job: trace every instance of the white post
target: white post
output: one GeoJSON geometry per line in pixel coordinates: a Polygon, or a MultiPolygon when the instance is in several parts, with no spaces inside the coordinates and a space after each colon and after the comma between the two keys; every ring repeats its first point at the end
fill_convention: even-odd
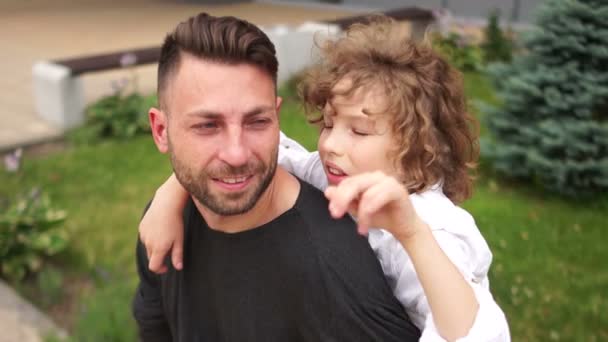
{"type": "Polygon", "coordinates": [[[34,64],[32,69],[35,103],[35,107],[39,116],[62,129],[68,129],[79,125],[84,122],[84,115],[85,103],[82,83],[80,79],[72,76],[69,68],[47,61],[42,61],[34,64]]]}
{"type": "Polygon", "coordinates": [[[330,35],[338,34],[340,30],[338,26],[328,24],[312,22],[307,22],[296,28],[280,25],[264,30],[274,44],[277,53],[277,57],[279,64],[278,78],[277,82],[281,84],[311,64],[317,57],[316,44],[319,44],[330,35]]]}

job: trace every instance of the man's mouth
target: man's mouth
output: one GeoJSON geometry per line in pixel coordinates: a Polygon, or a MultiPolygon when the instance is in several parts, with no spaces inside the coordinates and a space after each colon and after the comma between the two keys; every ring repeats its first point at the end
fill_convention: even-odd
{"type": "Polygon", "coordinates": [[[236,177],[220,178],[213,179],[224,183],[231,184],[236,184],[245,182],[249,177],[247,176],[243,176],[239,177],[236,177]]]}
{"type": "Polygon", "coordinates": [[[217,178],[212,178],[213,181],[222,188],[229,191],[237,191],[244,190],[248,185],[253,177],[251,174],[246,176],[223,177],[217,178]]]}

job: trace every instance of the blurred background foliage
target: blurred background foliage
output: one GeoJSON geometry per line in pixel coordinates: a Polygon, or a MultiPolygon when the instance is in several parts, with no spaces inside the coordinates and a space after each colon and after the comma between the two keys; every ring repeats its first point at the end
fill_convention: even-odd
{"type": "MultiPolygon", "coordinates": [[[[608,341],[608,270],[605,265],[608,254],[603,246],[608,208],[606,161],[607,73],[608,6],[600,1],[551,1],[539,14],[538,28],[521,41],[521,35],[500,24],[498,12],[490,14],[484,40],[477,41],[456,32],[433,36],[435,47],[462,71],[471,110],[482,123],[483,153],[474,196],[463,205],[473,216],[495,255],[490,276],[493,294],[507,315],[514,341],[608,341]],[[588,197],[583,201],[572,197],[582,188],[588,197]],[[588,165],[595,171],[583,170],[588,165]]],[[[24,271],[2,273],[18,290],[52,315],[55,320],[71,331],[73,341],[135,341],[135,329],[131,314],[131,302],[137,280],[134,258],[138,222],[146,203],[171,171],[168,157],[159,153],[147,132],[146,111],[157,98],[119,89],[115,94],[90,105],[87,125],[69,133],[65,149],[26,160],[17,172],[0,171],[0,193],[19,193],[25,189],[37,188],[36,196],[5,199],[0,215],[3,232],[16,225],[37,234],[44,244],[12,236],[29,243],[0,244],[0,252],[20,248],[28,252],[11,253],[16,261],[38,250],[46,267],[28,267],[39,263],[18,261],[24,271]],[[37,214],[21,209],[36,202],[37,214]]],[[[284,99],[281,116],[281,130],[311,150],[316,149],[317,129],[307,124],[297,97],[297,76],[279,90],[284,99]]],[[[8,259],[2,254],[2,268],[8,259]]]]}

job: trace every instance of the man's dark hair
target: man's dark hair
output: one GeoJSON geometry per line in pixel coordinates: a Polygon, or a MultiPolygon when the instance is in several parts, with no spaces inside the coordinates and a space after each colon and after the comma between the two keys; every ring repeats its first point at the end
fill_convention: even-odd
{"type": "Polygon", "coordinates": [[[158,80],[157,91],[161,108],[163,102],[161,94],[165,90],[168,80],[179,67],[181,53],[185,52],[200,58],[214,62],[230,64],[251,64],[258,67],[269,75],[276,84],[278,65],[275,48],[273,44],[265,33],[256,26],[244,20],[229,16],[215,17],[203,12],[177,25],[173,31],[167,35],[161,49],[158,70],[158,80]]]}

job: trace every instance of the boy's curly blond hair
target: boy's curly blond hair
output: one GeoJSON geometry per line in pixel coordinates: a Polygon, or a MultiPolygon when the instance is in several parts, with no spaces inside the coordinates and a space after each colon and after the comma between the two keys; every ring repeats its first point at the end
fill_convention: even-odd
{"type": "Polygon", "coordinates": [[[419,193],[441,183],[443,191],[453,202],[460,203],[472,194],[472,175],[478,156],[477,123],[467,112],[461,74],[451,66],[431,48],[429,43],[418,44],[410,39],[409,34],[402,24],[386,17],[376,16],[369,18],[369,23],[352,25],[342,37],[324,42],[320,47],[321,52],[319,62],[309,69],[305,75],[299,89],[310,122],[318,123],[323,119],[319,114],[334,95],[348,96],[358,89],[383,89],[388,107],[381,111],[391,115],[392,128],[397,148],[394,154],[398,169],[404,172],[404,184],[411,193],[419,193]],[[346,77],[352,82],[349,90],[336,93],[334,86],[346,77]]]}

